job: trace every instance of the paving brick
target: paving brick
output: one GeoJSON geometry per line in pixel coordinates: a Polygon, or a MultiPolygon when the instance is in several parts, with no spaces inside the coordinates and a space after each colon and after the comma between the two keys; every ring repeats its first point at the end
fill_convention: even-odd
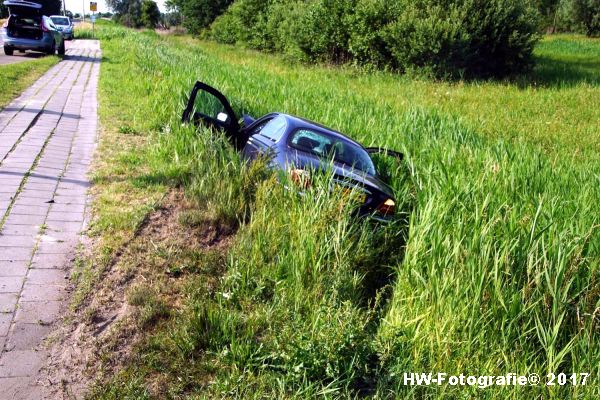
{"type": "Polygon", "coordinates": [[[0,387],[3,400],[32,400],[51,399],[52,393],[49,388],[35,382],[29,377],[16,377],[12,378],[0,378],[0,387]]]}
{"type": "Polygon", "coordinates": [[[8,276],[0,278],[0,293],[17,293],[21,290],[24,280],[24,276],[8,276]]]}
{"type": "Polygon", "coordinates": [[[3,247],[22,247],[33,248],[37,239],[35,235],[16,235],[0,234],[0,253],[3,247]]]}
{"type": "Polygon", "coordinates": [[[0,313],[11,313],[15,311],[18,298],[18,293],[0,293],[0,313]]]}
{"type": "Polygon", "coordinates": [[[52,285],[52,284],[59,285],[64,285],[69,277],[64,269],[30,269],[27,276],[27,283],[34,285],[41,285],[45,284],[52,285]]]}
{"type": "Polygon", "coordinates": [[[37,284],[33,284],[27,280],[24,284],[20,299],[21,302],[42,301],[59,301],[65,299],[67,294],[65,283],[69,282],[65,279],[63,285],[37,284]]]}
{"type": "Polygon", "coordinates": [[[39,346],[52,330],[51,326],[19,322],[12,325],[9,332],[5,345],[7,351],[20,350],[31,350],[35,349],[39,346]]]}
{"type": "Polygon", "coordinates": [[[86,206],[83,204],[53,204],[51,208],[52,213],[53,212],[68,212],[79,213],[83,214],[86,206]]]}
{"type": "Polygon", "coordinates": [[[0,313],[0,336],[5,336],[8,334],[13,315],[12,313],[0,313]]]}
{"type": "Polygon", "coordinates": [[[39,215],[44,216],[48,213],[50,206],[48,203],[41,203],[44,205],[14,205],[11,210],[11,215],[39,215]]]}
{"type": "Polygon", "coordinates": [[[0,359],[0,377],[6,378],[31,376],[37,374],[40,370],[47,356],[46,351],[24,350],[12,350],[3,353],[0,359]]]}
{"type": "Polygon", "coordinates": [[[47,190],[30,190],[26,188],[26,189],[20,192],[19,194],[19,198],[29,198],[44,199],[47,201],[51,200],[54,196],[54,191],[53,189],[47,190]]]}
{"type": "Polygon", "coordinates": [[[74,260],[76,254],[43,254],[37,253],[32,257],[31,268],[34,269],[59,269],[63,268],[69,264],[74,260]]]}
{"type": "Polygon", "coordinates": [[[33,252],[33,244],[29,247],[0,247],[0,261],[26,261],[30,260],[33,252]]]}
{"type": "Polygon", "coordinates": [[[2,229],[2,233],[8,235],[36,235],[40,229],[40,225],[27,225],[15,224],[6,222],[2,229]]]}
{"type": "Polygon", "coordinates": [[[35,302],[20,302],[15,317],[15,322],[30,323],[38,323],[44,325],[48,325],[53,323],[59,319],[60,313],[61,302],[57,301],[43,301],[35,302]]]}
{"type": "Polygon", "coordinates": [[[47,231],[50,232],[54,231],[57,232],[68,232],[77,233],[82,230],[82,222],[64,221],[47,221],[46,225],[47,227],[47,231]]]}
{"type": "Polygon", "coordinates": [[[21,225],[41,225],[45,219],[45,215],[34,215],[28,214],[30,215],[14,214],[10,213],[8,218],[6,220],[6,224],[21,225]]]}
{"type": "MultiPolygon", "coordinates": [[[[65,241],[45,242],[40,243],[37,250],[37,254],[68,254],[74,252],[77,241],[75,240],[63,240],[65,241]]],[[[73,236],[72,234],[68,236],[73,236]]]]}
{"type": "Polygon", "coordinates": [[[47,220],[49,225],[51,225],[51,221],[70,222],[77,222],[81,223],[83,220],[83,213],[79,212],[69,211],[60,212],[52,210],[47,215],[47,220]]]}
{"type": "Polygon", "coordinates": [[[28,268],[28,262],[19,261],[19,262],[4,261],[0,261],[0,282],[6,277],[23,277],[26,275],[28,268]]]}

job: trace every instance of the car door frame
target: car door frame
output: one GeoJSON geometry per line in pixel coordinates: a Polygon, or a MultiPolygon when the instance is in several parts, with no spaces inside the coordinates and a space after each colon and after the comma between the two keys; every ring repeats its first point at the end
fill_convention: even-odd
{"type": "Polygon", "coordinates": [[[198,121],[196,120],[196,116],[193,112],[196,99],[199,91],[201,90],[206,92],[215,97],[220,102],[228,117],[228,124],[210,116],[198,112],[203,122],[213,128],[224,131],[232,140],[237,141],[240,139],[240,133],[241,129],[236,115],[227,99],[220,91],[201,81],[197,81],[192,90],[188,99],[187,105],[182,115],[182,122],[187,123],[191,122],[198,125],[198,121]]]}

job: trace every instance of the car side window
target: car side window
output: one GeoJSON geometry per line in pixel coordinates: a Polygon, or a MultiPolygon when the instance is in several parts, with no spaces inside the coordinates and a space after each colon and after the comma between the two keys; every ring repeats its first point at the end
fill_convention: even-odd
{"type": "Polygon", "coordinates": [[[314,154],[322,158],[332,158],[336,161],[353,167],[372,175],[376,173],[373,163],[368,154],[363,148],[347,141],[343,140],[315,131],[307,129],[299,129],[293,133],[289,143],[291,147],[314,154]]]}
{"type": "Polygon", "coordinates": [[[323,156],[331,151],[333,144],[332,140],[324,135],[318,133],[310,130],[300,129],[294,133],[291,143],[292,146],[302,150],[317,154],[323,156]]]}

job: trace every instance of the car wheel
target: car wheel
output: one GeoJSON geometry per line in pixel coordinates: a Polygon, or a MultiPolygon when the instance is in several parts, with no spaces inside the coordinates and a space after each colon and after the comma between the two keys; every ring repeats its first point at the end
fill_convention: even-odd
{"type": "Polygon", "coordinates": [[[4,53],[9,56],[12,55],[13,55],[14,49],[11,48],[7,46],[4,46],[4,53]]]}
{"type": "Polygon", "coordinates": [[[54,55],[56,51],[56,45],[54,41],[51,46],[47,51],[47,54],[50,55],[54,55]]]}
{"type": "Polygon", "coordinates": [[[65,55],[65,44],[64,40],[63,40],[60,47],[58,49],[58,54],[62,56],[63,55],[65,55]]]}

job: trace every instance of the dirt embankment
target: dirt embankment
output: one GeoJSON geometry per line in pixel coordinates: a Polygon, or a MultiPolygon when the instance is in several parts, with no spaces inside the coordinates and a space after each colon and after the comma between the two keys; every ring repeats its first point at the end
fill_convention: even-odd
{"type": "MultiPolygon", "coordinates": [[[[220,228],[210,224],[198,224],[194,207],[185,200],[182,192],[174,191],[164,198],[161,206],[148,215],[133,237],[115,253],[81,306],[70,312],[63,327],[56,333],[52,348],[48,379],[61,389],[56,397],[70,398],[81,398],[92,384],[111,376],[136,355],[136,346],[146,338],[156,324],[166,320],[180,308],[180,300],[189,276],[194,270],[194,262],[198,254],[207,252],[224,254],[231,241],[232,230],[220,228]]],[[[99,244],[90,239],[85,248],[94,250],[82,262],[97,263],[99,244]]],[[[207,277],[206,285],[216,286],[218,276],[207,277]]]]}

